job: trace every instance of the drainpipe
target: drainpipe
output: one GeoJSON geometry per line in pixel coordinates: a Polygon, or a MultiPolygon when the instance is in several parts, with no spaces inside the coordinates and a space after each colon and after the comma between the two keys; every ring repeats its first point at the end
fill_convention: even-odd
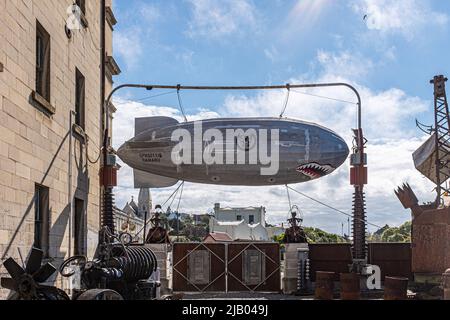
{"type": "Polygon", "coordinates": [[[72,152],[73,142],[73,119],[76,115],[76,111],[70,110],[69,122],[70,127],[69,144],[69,149],[68,172],[68,195],[69,217],[68,226],[69,230],[68,245],[68,256],[72,258],[73,230],[73,203],[72,188],[73,172],[72,165],[73,161],[72,156],[73,156],[72,152]]]}

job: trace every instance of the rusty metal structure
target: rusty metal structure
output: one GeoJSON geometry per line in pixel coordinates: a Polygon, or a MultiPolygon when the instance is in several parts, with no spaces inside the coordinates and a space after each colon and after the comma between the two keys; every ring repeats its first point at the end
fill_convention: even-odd
{"type": "Polygon", "coordinates": [[[413,155],[416,168],[431,181],[436,184],[436,191],[437,195],[436,202],[436,206],[442,204],[444,194],[449,194],[450,190],[447,186],[446,183],[450,177],[450,170],[449,166],[450,160],[450,122],[449,111],[446,93],[446,83],[448,79],[442,75],[434,77],[430,82],[434,88],[434,126],[426,126],[416,121],[418,128],[431,136],[413,155]]]}
{"type": "Polygon", "coordinates": [[[169,244],[170,242],[169,235],[166,228],[162,226],[162,220],[160,217],[160,212],[161,206],[158,205],[150,221],[151,222],[153,227],[149,230],[148,234],[146,237],[145,242],[149,244],[169,244]]]}
{"type": "MultiPolygon", "coordinates": [[[[412,279],[413,275],[411,271],[411,265],[412,259],[410,243],[368,243],[368,264],[381,266],[381,280],[386,276],[391,276],[404,277],[412,279]]],[[[311,280],[315,281],[316,271],[327,271],[336,273],[334,281],[339,281],[339,274],[344,273],[348,273],[348,266],[352,264],[351,244],[347,243],[341,244],[309,244],[309,252],[311,280]]]]}
{"type": "Polygon", "coordinates": [[[175,243],[173,249],[173,292],[280,292],[280,252],[278,243],[259,243],[235,242],[233,243],[175,243]]]}
{"type": "Polygon", "coordinates": [[[13,258],[9,258],[3,263],[11,278],[1,278],[1,286],[9,290],[11,290],[12,294],[9,299],[12,300],[71,300],[64,291],[52,286],[44,285],[54,274],[58,270],[50,263],[48,262],[42,266],[43,255],[43,251],[34,247],[31,252],[26,265],[25,268],[21,267],[13,258]]]}
{"type": "MultiPolygon", "coordinates": [[[[72,300],[152,300],[156,298],[156,290],[159,285],[158,281],[148,280],[157,269],[157,258],[151,250],[140,245],[125,245],[113,236],[106,230],[102,234],[111,236],[103,240],[98,246],[95,259],[89,262],[85,256],[74,256],[64,261],[59,270],[62,277],[70,277],[77,275],[80,280],[80,286],[73,292],[72,300]]],[[[33,248],[25,268],[23,268],[11,258],[5,261],[4,265],[12,278],[1,278],[1,286],[13,291],[12,300],[70,300],[69,296],[63,291],[51,285],[44,285],[54,274],[57,270],[50,262],[41,266],[44,251],[33,248]]]]}
{"type": "Polygon", "coordinates": [[[340,292],[342,301],[343,300],[360,300],[361,296],[361,282],[360,275],[355,273],[341,273],[340,276],[341,292],[340,292]]]}
{"type": "Polygon", "coordinates": [[[291,217],[287,220],[290,226],[285,232],[283,240],[284,243],[308,243],[307,237],[305,232],[302,226],[303,220],[303,216],[301,212],[297,206],[293,206],[291,209],[291,217]],[[296,216],[299,215],[299,217],[296,216]]]}
{"type": "Polygon", "coordinates": [[[316,280],[315,285],[315,299],[320,300],[333,300],[334,296],[334,280],[336,276],[336,273],[332,272],[321,271],[317,271],[315,276],[316,280]]]}
{"type": "Polygon", "coordinates": [[[446,94],[445,84],[448,79],[441,75],[435,77],[429,82],[434,85],[434,101],[435,123],[434,129],[436,149],[436,158],[435,162],[436,178],[436,186],[437,198],[440,203],[444,192],[448,194],[450,192],[445,183],[450,177],[448,171],[450,152],[450,124],[449,111],[446,94]]]}
{"type": "Polygon", "coordinates": [[[353,264],[352,271],[360,273],[361,267],[367,263],[367,253],[366,228],[367,224],[366,217],[366,208],[364,188],[368,181],[367,160],[367,154],[365,153],[365,149],[367,141],[364,137],[362,128],[354,130],[353,154],[351,156],[350,184],[354,186],[353,205],[353,220],[352,224],[353,230],[353,243],[352,248],[353,264]]]}
{"type": "Polygon", "coordinates": [[[414,275],[432,279],[433,275],[440,274],[446,270],[450,262],[448,239],[450,239],[450,207],[444,202],[444,198],[450,193],[446,184],[450,176],[450,129],[449,112],[445,84],[448,79],[442,75],[437,75],[430,82],[434,88],[434,126],[425,126],[417,121],[418,128],[430,135],[429,139],[413,153],[413,157],[416,169],[436,185],[436,201],[425,204],[420,204],[412,188],[406,183],[397,189],[395,193],[405,209],[410,209],[412,216],[412,271],[414,275]]]}
{"type": "Polygon", "coordinates": [[[408,278],[396,277],[385,277],[384,290],[384,300],[407,300],[407,298],[408,278]]]}

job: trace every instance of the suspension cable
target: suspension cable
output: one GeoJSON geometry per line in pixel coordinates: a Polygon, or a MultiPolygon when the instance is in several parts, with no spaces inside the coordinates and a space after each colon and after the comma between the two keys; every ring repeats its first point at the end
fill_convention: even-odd
{"type": "MultiPolygon", "coordinates": [[[[132,102],[140,102],[148,100],[155,98],[172,94],[178,92],[175,90],[167,92],[166,92],[159,94],[153,95],[146,97],[141,98],[133,100],[132,102]]],[[[120,103],[114,105],[117,106],[115,107],[128,104],[130,102],[124,102],[120,103]]]]}
{"type": "Polygon", "coordinates": [[[179,210],[182,197],[183,193],[184,187],[185,182],[183,181],[181,185],[181,190],[178,202],[177,209],[177,215],[179,214],[179,210]]]}
{"type": "MultiPolygon", "coordinates": [[[[169,197],[163,204],[162,207],[164,207],[173,197],[172,203],[170,204],[172,204],[181,187],[184,186],[184,181],[182,181],[182,182],[169,197]]],[[[147,220],[147,221],[141,229],[134,235],[133,240],[134,240],[143,232],[145,224],[147,224],[151,222],[151,217],[152,219],[151,215],[147,220]]],[[[145,242],[145,239],[144,240],[145,242]]]]}
{"type": "MultiPolygon", "coordinates": [[[[341,214],[345,215],[349,217],[353,217],[353,215],[333,207],[323,202],[313,198],[299,191],[288,186],[287,187],[287,188],[298,194],[326,207],[335,211],[341,214]]],[[[382,227],[378,225],[371,223],[362,219],[356,219],[360,221],[381,229],[382,227]]]]}
{"type": "Polygon", "coordinates": [[[286,85],[287,91],[287,93],[284,105],[282,110],[280,114],[280,118],[283,118],[283,116],[287,108],[289,102],[290,94],[290,84],[288,84],[286,85]]]}
{"type": "Polygon", "coordinates": [[[334,98],[326,96],[309,93],[301,91],[295,90],[291,90],[295,93],[314,97],[339,102],[345,103],[353,105],[357,105],[358,103],[346,100],[334,98]]]}
{"type": "Polygon", "coordinates": [[[181,112],[184,118],[185,122],[188,122],[188,120],[185,113],[182,102],[180,93],[181,87],[181,85],[177,85],[177,94],[179,106],[181,112]]]}
{"type": "Polygon", "coordinates": [[[289,213],[290,213],[292,209],[292,205],[290,195],[289,188],[287,184],[285,185],[286,187],[287,194],[289,205],[289,213]]]}

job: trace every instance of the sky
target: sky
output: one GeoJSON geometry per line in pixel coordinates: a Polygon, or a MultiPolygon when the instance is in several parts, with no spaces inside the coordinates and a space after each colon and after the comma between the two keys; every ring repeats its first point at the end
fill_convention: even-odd
{"type": "MultiPolygon", "coordinates": [[[[115,80],[115,84],[132,83],[183,85],[268,85],[294,83],[346,82],[355,86],[362,95],[363,127],[367,140],[369,183],[366,190],[368,222],[380,226],[397,226],[410,219],[410,212],[402,207],[394,193],[395,188],[405,182],[410,183],[421,202],[434,200],[433,185],[414,168],[412,154],[428,137],[415,127],[415,118],[428,125],[433,123],[433,89],[429,82],[435,74],[450,75],[450,2],[438,0],[356,0],[342,1],[320,0],[169,0],[160,1],[114,0],[114,10],[118,22],[114,34],[114,55],[123,72],[115,80]]],[[[207,212],[218,201],[224,206],[266,206],[268,223],[282,223],[288,218],[289,206],[285,187],[230,187],[198,185],[186,183],[180,205],[180,211],[197,214],[207,212]]],[[[278,91],[182,92],[182,103],[190,120],[223,117],[278,116],[285,100],[286,90],[278,91]]],[[[322,88],[291,93],[286,116],[314,122],[336,131],[352,146],[352,130],[356,125],[356,98],[349,90],[341,88],[322,88]],[[347,101],[343,102],[316,97],[312,94],[347,101]]],[[[114,98],[117,111],[114,122],[113,143],[116,148],[134,135],[134,117],[165,115],[182,120],[176,94],[172,91],[121,90],[114,98]]],[[[353,189],[349,182],[349,164],[347,163],[330,175],[324,178],[292,187],[345,212],[351,213],[353,189]]],[[[291,192],[292,202],[301,208],[306,225],[321,228],[330,232],[341,233],[342,223],[347,231],[347,217],[291,192]]],[[[122,163],[116,197],[119,208],[139,193],[133,187],[132,170],[122,163]]],[[[173,191],[173,188],[151,190],[155,203],[163,203],[173,191]]],[[[370,225],[368,230],[372,232],[378,228],[370,225]]]]}

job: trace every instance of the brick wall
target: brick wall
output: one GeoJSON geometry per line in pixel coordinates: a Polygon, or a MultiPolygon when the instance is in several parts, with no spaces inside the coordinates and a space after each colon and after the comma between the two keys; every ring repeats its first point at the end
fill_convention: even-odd
{"type": "MultiPolygon", "coordinates": [[[[34,241],[34,200],[35,182],[50,188],[50,256],[56,266],[69,255],[69,207],[68,191],[70,110],[75,110],[75,68],[79,69],[86,78],[86,132],[90,139],[88,152],[91,159],[97,158],[100,142],[100,90],[99,67],[100,63],[99,40],[99,1],[86,1],[86,17],[89,25],[86,29],[73,31],[72,39],[67,38],[64,27],[67,16],[67,9],[73,0],[0,0],[0,62],[3,66],[0,76],[0,257],[2,261],[9,256],[19,260],[18,248],[25,259],[34,241]],[[30,104],[31,94],[35,88],[36,18],[51,36],[51,92],[50,103],[57,110],[52,116],[30,104]]],[[[98,174],[99,164],[90,164],[86,159],[86,147],[80,140],[73,139],[73,170],[72,189],[75,197],[86,200],[88,255],[93,256],[99,223],[99,201],[100,195],[98,174]]],[[[112,29],[106,24],[107,38],[111,39],[112,29]]],[[[112,53],[112,41],[108,40],[108,54],[112,53]]],[[[5,274],[5,269],[0,266],[0,277],[5,274]]],[[[8,293],[0,290],[0,299],[8,293]]]]}

